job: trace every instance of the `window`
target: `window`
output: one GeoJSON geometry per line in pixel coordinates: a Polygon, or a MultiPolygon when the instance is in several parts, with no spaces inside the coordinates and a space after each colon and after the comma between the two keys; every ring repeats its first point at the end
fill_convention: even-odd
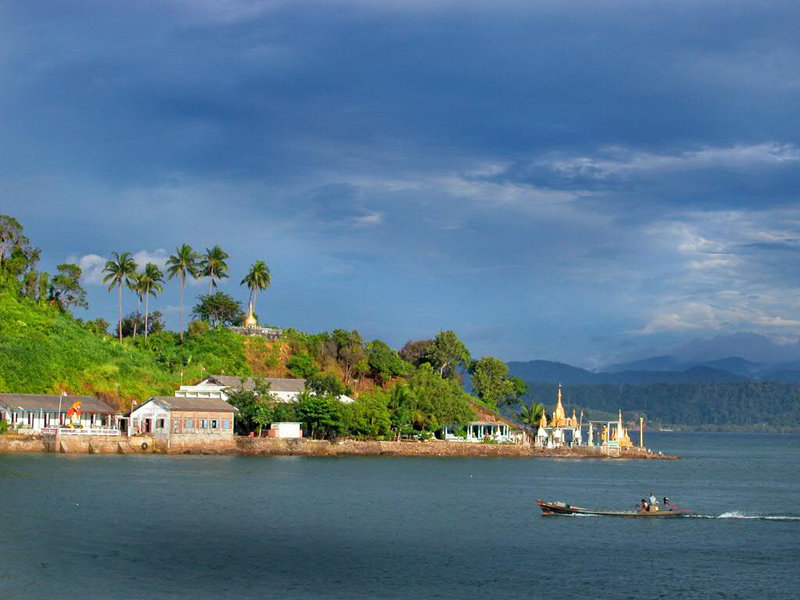
{"type": "Polygon", "coordinates": [[[218,429],[218,423],[217,419],[212,419],[211,422],[211,429],[218,429]]]}
{"type": "Polygon", "coordinates": [[[194,427],[192,418],[186,418],[184,422],[184,429],[191,429],[194,427]]]}
{"type": "Polygon", "coordinates": [[[230,420],[226,420],[228,419],[222,421],[222,428],[225,430],[229,430],[230,428],[230,420]]]}
{"type": "Polygon", "coordinates": [[[207,420],[205,419],[201,419],[200,422],[200,428],[202,429],[206,429],[207,427],[207,420]]]}

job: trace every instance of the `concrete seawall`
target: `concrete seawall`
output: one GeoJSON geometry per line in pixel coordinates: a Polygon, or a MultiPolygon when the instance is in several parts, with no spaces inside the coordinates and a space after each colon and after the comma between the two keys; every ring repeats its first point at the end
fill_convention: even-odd
{"type": "Polygon", "coordinates": [[[584,447],[553,449],[534,448],[528,445],[504,445],[433,441],[424,442],[402,441],[373,441],[341,440],[334,442],[303,439],[293,440],[239,437],[227,440],[174,441],[166,442],[149,436],[124,437],[62,436],[56,441],[53,436],[0,436],[0,452],[47,452],[89,454],[174,454],[277,456],[309,456],[313,457],[348,456],[491,457],[513,457],[623,459],[677,459],[637,448],[614,451],[609,455],[605,449],[584,447]]]}

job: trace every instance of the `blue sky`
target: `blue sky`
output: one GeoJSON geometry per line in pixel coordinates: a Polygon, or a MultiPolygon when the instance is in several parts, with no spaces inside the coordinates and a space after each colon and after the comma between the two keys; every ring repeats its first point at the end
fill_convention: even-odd
{"type": "MultiPolygon", "coordinates": [[[[184,241],[199,249],[221,244],[230,254],[231,278],[221,287],[244,301],[247,291],[237,285],[250,263],[261,258],[272,268],[273,284],[256,306],[262,322],[309,331],[356,327],[366,339],[380,338],[395,346],[453,328],[477,356],[491,354],[510,361],[543,358],[590,366],[651,354],[690,340],[747,330],[783,343],[797,343],[800,331],[800,7],[797,2],[657,2],[403,1],[250,2],[233,0],[30,2],[0,4],[0,212],[16,215],[44,254],[45,269],[70,259],[84,266],[91,316],[116,317],[115,297],[98,284],[98,268],[112,251],[131,251],[141,260],[161,260],[184,241]]],[[[153,304],[177,328],[178,287],[173,281],[153,304]]],[[[190,297],[207,289],[201,281],[190,289],[190,297]]]]}

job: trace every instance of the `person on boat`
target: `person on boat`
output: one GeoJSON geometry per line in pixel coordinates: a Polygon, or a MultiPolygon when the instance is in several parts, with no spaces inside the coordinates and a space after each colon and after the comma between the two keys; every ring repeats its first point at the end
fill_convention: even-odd
{"type": "Polygon", "coordinates": [[[663,499],[662,504],[666,507],[668,507],[670,504],[669,498],[667,497],[663,497],[663,499]]]}
{"type": "Polygon", "coordinates": [[[658,505],[658,502],[652,491],[650,492],[649,501],[649,505],[652,507],[658,505]]]}
{"type": "Polygon", "coordinates": [[[645,512],[649,510],[649,506],[648,502],[644,499],[641,499],[641,502],[640,511],[645,511],[645,512]]]}

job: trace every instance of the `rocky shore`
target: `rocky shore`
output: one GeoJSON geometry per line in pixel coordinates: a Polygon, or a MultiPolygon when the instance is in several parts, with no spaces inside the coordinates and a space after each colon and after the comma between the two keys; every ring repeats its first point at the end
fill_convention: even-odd
{"type": "Polygon", "coordinates": [[[333,442],[303,439],[296,440],[238,437],[230,440],[202,441],[164,441],[148,436],[114,438],[85,436],[63,436],[57,441],[51,436],[28,436],[6,435],[0,437],[0,452],[42,452],[98,454],[171,454],[274,456],[301,456],[322,457],[345,456],[408,456],[431,457],[516,457],[586,459],[662,459],[673,460],[678,458],[639,448],[623,449],[609,453],[606,449],[582,447],[551,449],[533,447],[529,445],[479,444],[437,441],[375,441],[341,440],[333,442]]]}

